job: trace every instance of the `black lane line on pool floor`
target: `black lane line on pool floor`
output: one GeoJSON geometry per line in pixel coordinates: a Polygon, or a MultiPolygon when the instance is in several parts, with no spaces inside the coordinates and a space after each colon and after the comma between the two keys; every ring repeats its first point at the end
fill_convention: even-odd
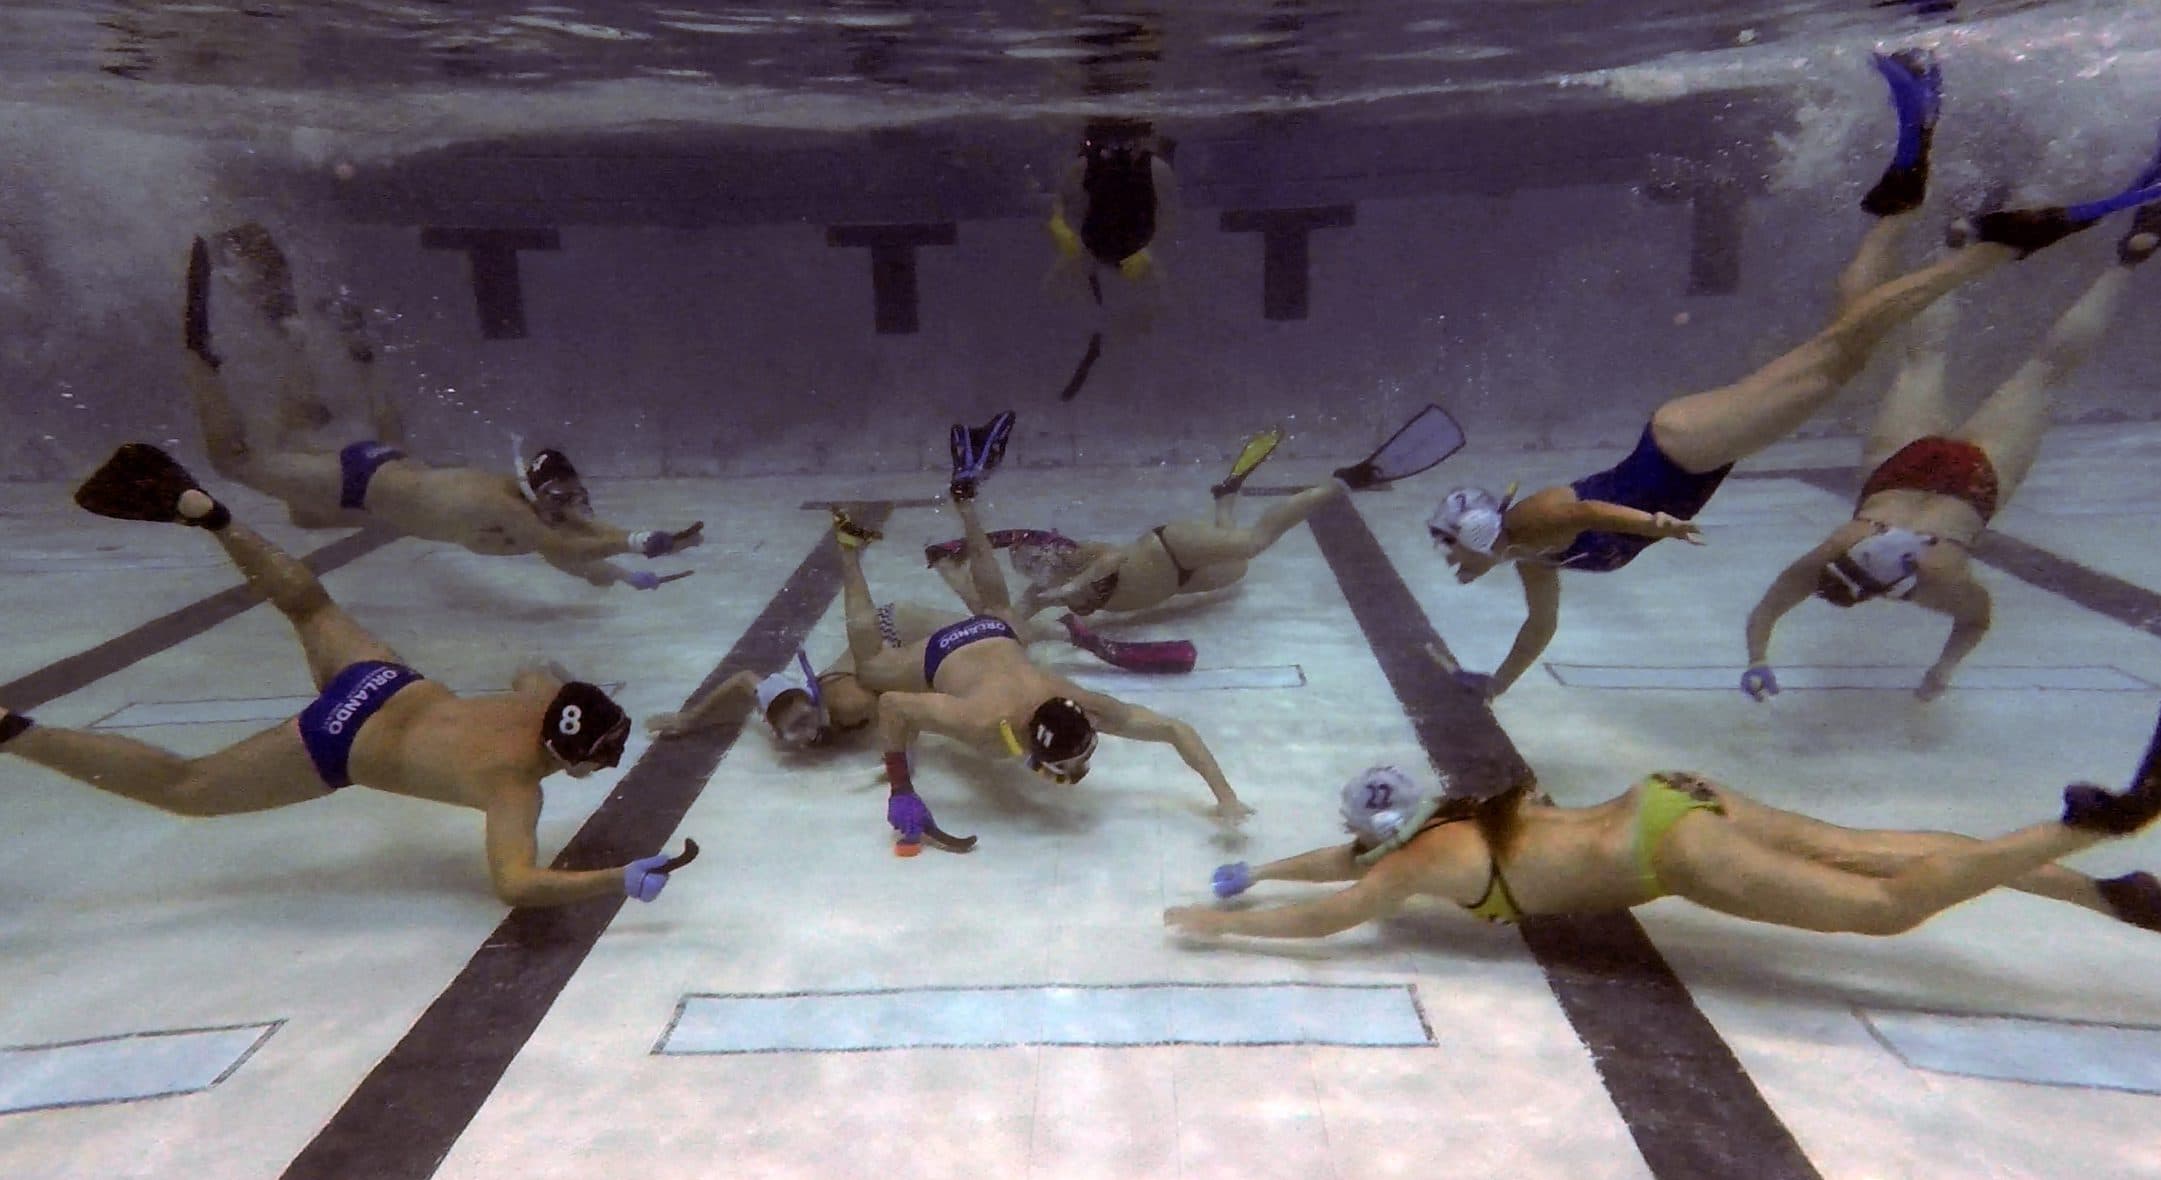
{"type": "MultiPolygon", "coordinates": [[[[100,645],[45,666],[0,687],[0,706],[26,713],[200,635],[265,600],[244,583],[151,620],[100,645]]],[[[399,539],[389,532],[363,530],[314,550],[300,560],[320,577],[399,539]]]]}
{"type": "MultiPolygon", "coordinates": [[[[281,1174],[285,1180],[424,1180],[435,1172],[627,899],[619,898],[552,908],[516,908],[489,934],[467,964],[281,1174]]],[[[651,744],[553,861],[557,869],[581,869],[618,864],[662,850],[744,729],[741,718],[706,731],[651,744]]],[[[684,709],[738,670],[783,668],[840,591],[839,562],[828,533],[821,530],[812,550],[706,679],[685,699],[684,709]]],[[[875,528],[890,514],[888,503],[866,502],[855,519],[875,528]]],[[[687,869],[689,889],[709,870],[687,869]]]]}
{"type": "MultiPolygon", "coordinates": [[[[1820,1175],[1635,919],[1625,914],[1528,918],[1519,929],[1653,1174],[1663,1180],[1734,1175],[1759,1180],[1820,1180],[1820,1175]]],[[[1440,638],[1355,507],[1339,497],[1310,518],[1312,531],[1382,669],[1436,770],[1469,782],[1505,784],[1528,778],[1530,771],[1484,701],[1454,683],[1423,651],[1440,638]]]]}
{"type": "MultiPolygon", "coordinates": [[[[1999,571],[2143,633],[2161,638],[2161,595],[1994,530],[1984,530],[1971,552],[1974,558],[1999,571]]],[[[1862,473],[1856,468],[1831,467],[1769,470],[1742,474],[1749,479],[1793,479],[1849,500],[1859,491],[1862,473]]]]}

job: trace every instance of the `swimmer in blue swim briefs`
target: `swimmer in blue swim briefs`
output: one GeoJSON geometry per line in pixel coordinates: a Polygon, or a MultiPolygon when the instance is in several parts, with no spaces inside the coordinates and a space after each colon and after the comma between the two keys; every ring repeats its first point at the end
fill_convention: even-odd
{"type": "Polygon", "coordinates": [[[363,313],[349,297],[323,302],[311,318],[298,311],[284,257],[266,231],[252,224],[218,235],[216,247],[198,238],[191,251],[184,322],[185,368],[211,464],[221,476],[284,502],[294,524],[309,528],[377,526],[407,536],[450,543],[487,556],[537,554],[552,566],[599,586],[621,584],[645,591],[687,575],[624,569],[608,559],[624,555],[659,558],[702,544],[702,523],[679,530],[627,530],[595,518],[587,489],[566,455],[556,449],[515,457],[514,471],[430,466],[407,453],[403,420],[381,388],[377,352],[363,313]],[[210,332],[212,292],[218,281],[243,296],[278,328],[259,348],[249,316],[227,326],[249,358],[268,357],[281,400],[277,431],[267,447],[254,442],[227,386],[232,371],[248,368],[241,356],[221,357],[210,332]],[[308,337],[325,324],[344,342],[344,366],[368,395],[373,437],[327,450],[307,445],[299,430],[328,418],[315,399],[308,337]]]}
{"type": "Polygon", "coordinates": [[[118,734],[41,726],[22,713],[0,709],[0,750],[102,790],[182,816],[221,816],[272,809],[317,800],[355,783],[402,796],[471,808],[485,815],[485,853],[495,895],[512,906],[547,906],[615,895],[651,901],[665,882],[664,854],[590,870],[555,870],[540,863],[535,829],[542,805],[542,779],[562,771],[581,778],[619,764],[632,728],[628,716],[598,687],[537,668],[519,671],[508,694],[465,699],[411,669],[335,604],[309,569],[237,521],[161,451],[130,443],[78,493],[78,503],[103,515],[186,524],[208,530],[250,583],[294,627],[319,694],[298,716],[215,753],[190,759],[118,734]]]}
{"type": "Polygon", "coordinates": [[[860,549],[879,537],[835,510],[835,535],[841,561],[850,650],[862,688],[878,695],[877,726],[891,789],[887,819],[900,835],[895,851],[912,856],[928,834],[934,845],[962,852],[973,846],[973,837],[956,841],[939,832],[913,787],[911,748],[918,734],[937,733],[993,755],[1017,759],[1041,777],[1064,786],[1085,778],[1100,734],[1168,744],[1211,789],[1218,819],[1234,823],[1251,812],[1237,797],[1204,742],[1188,724],[1083,688],[1030,662],[993,547],[980,526],[971,499],[955,499],[953,504],[965,527],[968,560],[980,598],[977,613],[905,645],[889,643],[878,624],[877,607],[861,569],[860,549]]]}

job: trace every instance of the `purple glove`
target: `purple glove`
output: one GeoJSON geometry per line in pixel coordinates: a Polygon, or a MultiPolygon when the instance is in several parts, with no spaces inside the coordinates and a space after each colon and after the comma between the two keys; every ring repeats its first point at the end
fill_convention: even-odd
{"type": "Polygon", "coordinates": [[[630,533],[627,539],[628,546],[648,558],[655,558],[702,544],[702,520],[681,531],[672,533],[665,530],[647,530],[630,533]]]}
{"type": "Polygon", "coordinates": [[[658,870],[670,860],[667,854],[658,854],[636,860],[625,866],[623,871],[625,896],[644,902],[651,902],[659,896],[668,881],[667,874],[658,870]]]}
{"type": "Polygon", "coordinates": [[[649,571],[643,570],[630,572],[624,579],[626,584],[637,590],[648,591],[655,589],[661,584],[659,576],[649,571]]]}
{"type": "Polygon", "coordinates": [[[1773,670],[1768,665],[1752,665],[1745,671],[1740,682],[1741,690],[1753,700],[1763,702],[1779,694],[1781,690],[1773,670]]]}
{"type": "Polygon", "coordinates": [[[1495,695],[1495,682],[1491,675],[1479,673],[1456,667],[1449,673],[1452,680],[1460,686],[1478,694],[1481,698],[1489,699],[1495,695]]]}
{"type": "Polygon", "coordinates": [[[1213,875],[1213,890],[1218,899],[1226,899],[1245,892],[1253,882],[1250,867],[1244,861],[1218,866],[1213,875]]]}
{"type": "Polygon", "coordinates": [[[887,815],[888,823],[901,834],[901,843],[909,845],[916,845],[921,843],[925,828],[934,822],[930,811],[920,797],[910,791],[895,793],[889,797],[887,815]]]}

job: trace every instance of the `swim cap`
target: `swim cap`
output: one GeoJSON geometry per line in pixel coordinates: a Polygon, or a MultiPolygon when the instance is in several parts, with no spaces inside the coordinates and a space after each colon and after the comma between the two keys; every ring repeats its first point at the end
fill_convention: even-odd
{"type": "Polygon", "coordinates": [[[1423,788],[1407,774],[1394,766],[1382,765],[1368,768],[1346,782],[1340,792],[1340,808],[1347,827],[1362,844],[1383,844],[1406,831],[1417,813],[1424,812],[1418,823],[1431,816],[1434,802],[1423,788]]]}
{"type": "Polygon", "coordinates": [[[1033,712],[1028,725],[1029,761],[1032,768],[1054,763],[1065,763],[1089,757],[1096,745],[1097,735],[1094,725],[1076,702],[1066,698],[1055,697],[1046,701],[1033,712]]]}
{"type": "Polygon", "coordinates": [[[1855,603],[1877,597],[1904,599],[1911,595],[1918,583],[1918,562],[1921,554],[1936,543],[1936,538],[1901,528],[1881,527],[1877,531],[1857,542],[1825,568],[1828,581],[1844,591],[1844,597],[1855,603]]]}
{"type": "Polygon", "coordinates": [[[526,462],[523,470],[526,484],[530,491],[537,494],[549,484],[564,480],[577,480],[579,475],[565,454],[550,447],[539,452],[526,462]]]}
{"type": "Polygon", "coordinates": [[[1436,539],[1491,556],[1497,547],[1509,501],[1481,488],[1466,487],[1453,490],[1446,495],[1428,522],[1429,533],[1436,539]]]}
{"type": "Polygon", "coordinates": [[[784,670],[765,677],[756,687],[756,701],[761,714],[778,734],[780,727],[772,721],[774,706],[783,698],[791,694],[803,694],[817,715],[819,728],[818,742],[828,736],[829,717],[826,713],[820,684],[805,654],[799,649],[796,655],[796,669],[800,674],[800,679],[784,670]]]}
{"type": "Polygon", "coordinates": [[[586,682],[575,681],[564,685],[552,700],[543,718],[543,744],[567,764],[594,763],[612,767],[619,762],[630,733],[630,718],[601,688],[586,682]]]}

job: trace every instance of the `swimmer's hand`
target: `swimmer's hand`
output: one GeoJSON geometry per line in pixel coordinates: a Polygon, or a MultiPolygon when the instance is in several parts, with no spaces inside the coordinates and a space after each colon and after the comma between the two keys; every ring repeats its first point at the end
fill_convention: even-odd
{"type": "Polygon", "coordinates": [[[1224,915],[1212,909],[1195,906],[1181,906],[1164,910],[1163,921],[1165,926],[1187,934],[1205,936],[1221,933],[1224,928],[1224,915]]]}
{"type": "Polygon", "coordinates": [[[659,586],[691,576],[695,571],[681,571],[666,575],[656,575],[649,571],[639,570],[626,573],[622,579],[624,583],[638,590],[648,591],[655,589],[659,586]]]}
{"type": "Polygon", "coordinates": [[[1925,673],[1921,683],[1915,690],[1915,696],[1922,701],[1932,701],[1943,695],[1950,686],[1950,670],[1939,665],[1932,667],[1925,673]]]}
{"type": "Polygon", "coordinates": [[[648,530],[633,532],[628,535],[627,542],[630,549],[648,558],[656,558],[697,546],[703,543],[702,527],[704,522],[699,521],[680,531],[648,530]]]}
{"type": "Polygon", "coordinates": [[[1232,798],[1219,800],[1214,809],[1213,814],[1218,822],[1232,826],[1237,826],[1254,814],[1254,808],[1233,796],[1232,798]]]}
{"type": "Polygon", "coordinates": [[[1781,689],[1774,672],[1768,665],[1757,664],[1750,667],[1745,671],[1740,681],[1741,691],[1755,701],[1763,703],[1780,693],[1781,689]]]}
{"type": "Polygon", "coordinates": [[[1657,536],[1666,539],[1681,539],[1692,545],[1705,545],[1700,528],[1692,521],[1679,519],[1661,511],[1652,515],[1652,524],[1657,536]]]}
{"type": "Polygon", "coordinates": [[[671,873],[687,865],[697,857],[699,849],[695,841],[686,839],[685,852],[673,858],[664,853],[638,859],[625,866],[623,870],[625,893],[627,897],[648,903],[656,899],[664,888],[671,873]]]}
{"type": "Polygon", "coordinates": [[[1428,642],[1424,648],[1425,654],[1459,686],[1477,694],[1483,699],[1490,700],[1499,695],[1501,689],[1493,676],[1466,670],[1437,642],[1428,642]]]}
{"type": "Polygon", "coordinates": [[[1212,887],[1215,896],[1225,899],[1241,894],[1251,887],[1253,879],[1250,867],[1246,862],[1236,862],[1219,866],[1213,874],[1212,887]]]}

